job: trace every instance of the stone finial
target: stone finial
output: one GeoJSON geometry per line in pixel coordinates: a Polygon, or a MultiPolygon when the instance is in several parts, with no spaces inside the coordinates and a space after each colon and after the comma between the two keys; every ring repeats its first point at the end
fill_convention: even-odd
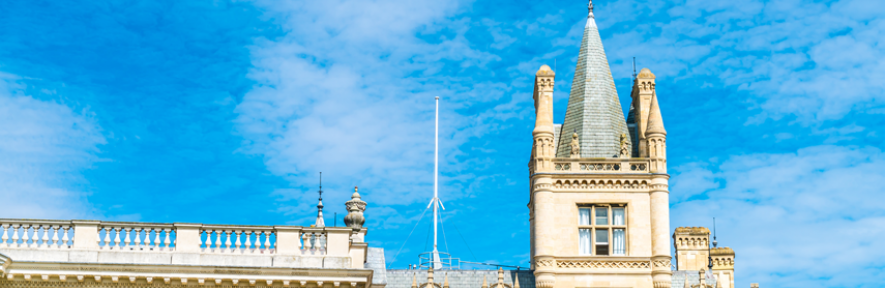
{"type": "Polygon", "coordinates": [[[580,144],[578,139],[578,135],[577,133],[573,133],[572,135],[572,139],[570,145],[570,158],[580,158],[580,144]]]}
{"type": "Polygon", "coordinates": [[[498,279],[497,286],[500,287],[504,287],[504,275],[503,268],[501,267],[499,267],[498,272],[498,279]]]}
{"type": "Polygon", "coordinates": [[[417,282],[417,273],[414,273],[413,276],[413,281],[411,286],[412,288],[416,288],[418,287],[417,282]]]}
{"type": "Polygon", "coordinates": [[[447,274],[448,273],[444,274],[444,281],[443,288],[449,288],[449,283],[447,274]]]}
{"type": "Polygon", "coordinates": [[[427,283],[432,287],[434,282],[434,270],[432,266],[429,266],[428,269],[427,279],[427,283]]]}
{"type": "Polygon", "coordinates": [[[646,133],[646,137],[650,138],[652,135],[650,134],[660,134],[666,136],[667,134],[663,122],[662,117],[657,98],[656,95],[652,95],[651,106],[649,112],[647,128],[646,133]]]}
{"type": "Polygon", "coordinates": [[[485,274],[483,277],[483,282],[481,288],[487,288],[489,287],[488,284],[485,274]]]}
{"type": "Polygon", "coordinates": [[[629,143],[627,139],[627,135],[623,133],[620,136],[620,148],[619,157],[622,158],[629,158],[630,154],[630,147],[629,143]]]}
{"type": "Polygon", "coordinates": [[[344,217],[344,221],[346,226],[354,229],[358,229],[362,228],[363,224],[365,223],[365,219],[363,213],[366,209],[367,202],[361,200],[361,197],[358,192],[358,187],[355,186],[354,191],[355,191],[352,195],[352,199],[345,203],[348,214],[344,217]]]}
{"type": "Polygon", "coordinates": [[[518,273],[514,273],[514,281],[513,288],[520,288],[519,283],[518,277],[518,273]]]}

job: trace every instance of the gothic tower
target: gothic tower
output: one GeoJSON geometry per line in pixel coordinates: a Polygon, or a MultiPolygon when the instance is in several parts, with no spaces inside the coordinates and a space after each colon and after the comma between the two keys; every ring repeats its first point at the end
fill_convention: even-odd
{"type": "Polygon", "coordinates": [[[669,176],[666,172],[666,135],[654,85],[655,77],[648,69],[643,69],[634,81],[630,111],[625,120],[595,21],[591,1],[564,123],[560,126],[552,122],[552,102],[554,73],[544,64],[536,74],[534,92],[536,123],[533,133],[533,147],[529,166],[531,182],[530,195],[531,258],[537,287],[651,287],[662,288],[671,286],[668,183],[669,176]]]}

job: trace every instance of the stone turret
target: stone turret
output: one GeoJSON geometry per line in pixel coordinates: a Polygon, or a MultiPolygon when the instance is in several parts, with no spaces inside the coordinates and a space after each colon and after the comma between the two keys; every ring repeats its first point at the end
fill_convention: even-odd
{"type": "Polygon", "coordinates": [[[717,275],[719,283],[720,283],[722,288],[734,288],[734,264],[735,254],[734,250],[728,247],[713,247],[710,252],[713,262],[713,266],[712,270],[714,275],[717,275]]]}
{"type": "Polygon", "coordinates": [[[657,95],[652,95],[647,127],[645,134],[645,138],[648,156],[650,160],[650,171],[653,173],[667,173],[666,156],[666,132],[664,128],[663,121],[657,99],[657,95]]]}
{"type": "Polygon", "coordinates": [[[534,93],[534,98],[536,114],[536,123],[533,132],[534,143],[532,151],[531,169],[536,172],[553,170],[552,161],[555,152],[553,115],[553,108],[552,101],[555,73],[546,65],[542,65],[536,74],[534,93]]]}
{"type": "Polygon", "coordinates": [[[632,100],[628,120],[628,125],[633,141],[633,150],[637,157],[648,157],[646,138],[646,133],[652,101],[652,97],[655,93],[655,75],[647,68],[643,68],[634,80],[633,86],[631,94],[632,100]]]}
{"type": "Polygon", "coordinates": [[[677,270],[690,270],[694,271],[702,269],[708,266],[709,249],[709,242],[710,230],[704,227],[677,227],[673,235],[673,242],[676,250],[677,270]]]}

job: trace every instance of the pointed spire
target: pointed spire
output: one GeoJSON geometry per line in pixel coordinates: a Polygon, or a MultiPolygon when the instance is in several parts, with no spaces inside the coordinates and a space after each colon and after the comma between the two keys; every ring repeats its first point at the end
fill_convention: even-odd
{"type": "MultiPolygon", "coordinates": [[[[611,71],[603,46],[595,20],[592,0],[588,4],[588,17],[584,32],[568,103],[565,119],[561,131],[570,131],[577,130],[580,139],[580,158],[593,158],[600,157],[611,158],[618,157],[620,150],[620,135],[625,134],[630,136],[627,125],[617,94],[611,71]]],[[[571,157],[570,137],[560,137],[556,154],[556,158],[567,158],[571,157]]],[[[633,143],[632,139],[628,139],[628,143],[633,143]]]]}
{"type": "MultiPolygon", "coordinates": [[[[444,281],[443,288],[449,288],[449,283],[447,273],[445,273],[444,276],[444,281]]],[[[517,286],[516,288],[518,288],[517,286]]]]}
{"type": "Polygon", "coordinates": [[[412,288],[416,288],[418,287],[417,282],[417,273],[414,273],[413,276],[413,281],[411,286],[412,288]]]}
{"type": "Polygon", "coordinates": [[[499,267],[498,272],[498,286],[503,287],[504,287],[504,275],[503,268],[501,267],[499,267]]]}
{"type": "Polygon", "coordinates": [[[489,287],[488,284],[485,274],[483,277],[483,282],[481,288],[487,288],[489,287]]]}
{"type": "Polygon", "coordinates": [[[317,206],[318,212],[315,227],[325,227],[324,223],[324,219],[322,211],[323,210],[322,197],[322,172],[320,172],[319,193],[319,202],[317,206]]]}
{"type": "Polygon", "coordinates": [[[517,273],[514,273],[514,281],[513,288],[520,288],[519,283],[519,279],[518,281],[519,275],[518,270],[517,273]]]}
{"type": "Polygon", "coordinates": [[[656,94],[653,94],[650,108],[647,128],[646,133],[646,138],[653,134],[660,134],[665,135],[667,134],[664,128],[662,117],[657,99],[656,94]]]}

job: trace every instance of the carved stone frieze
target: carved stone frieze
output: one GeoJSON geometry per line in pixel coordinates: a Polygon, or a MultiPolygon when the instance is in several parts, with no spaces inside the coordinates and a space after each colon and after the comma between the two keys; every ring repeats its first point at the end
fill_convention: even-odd
{"type": "Polygon", "coordinates": [[[573,180],[557,180],[553,183],[553,187],[557,190],[646,190],[649,188],[649,184],[647,180],[633,180],[629,179],[617,180],[587,180],[575,179],[573,180]]]}
{"type": "Polygon", "coordinates": [[[594,260],[573,260],[565,261],[561,260],[556,263],[558,268],[577,268],[600,269],[598,268],[607,269],[648,269],[652,267],[649,261],[616,261],[594,260]]]}
{"type": "Polygon", "coordinates": [[[671,261],[669,260],[657,260],[653,261],[654,268],[667,268],[669,269],[671,265],[671,261]]]}
{"type": "Polygon", "coordinates": [[[536,262],[536,266],[539,267],[553,267],[557,265],[557,261],[555,260],[550,260],[544,259],[546,260],[537,260],[536,262]]]}

